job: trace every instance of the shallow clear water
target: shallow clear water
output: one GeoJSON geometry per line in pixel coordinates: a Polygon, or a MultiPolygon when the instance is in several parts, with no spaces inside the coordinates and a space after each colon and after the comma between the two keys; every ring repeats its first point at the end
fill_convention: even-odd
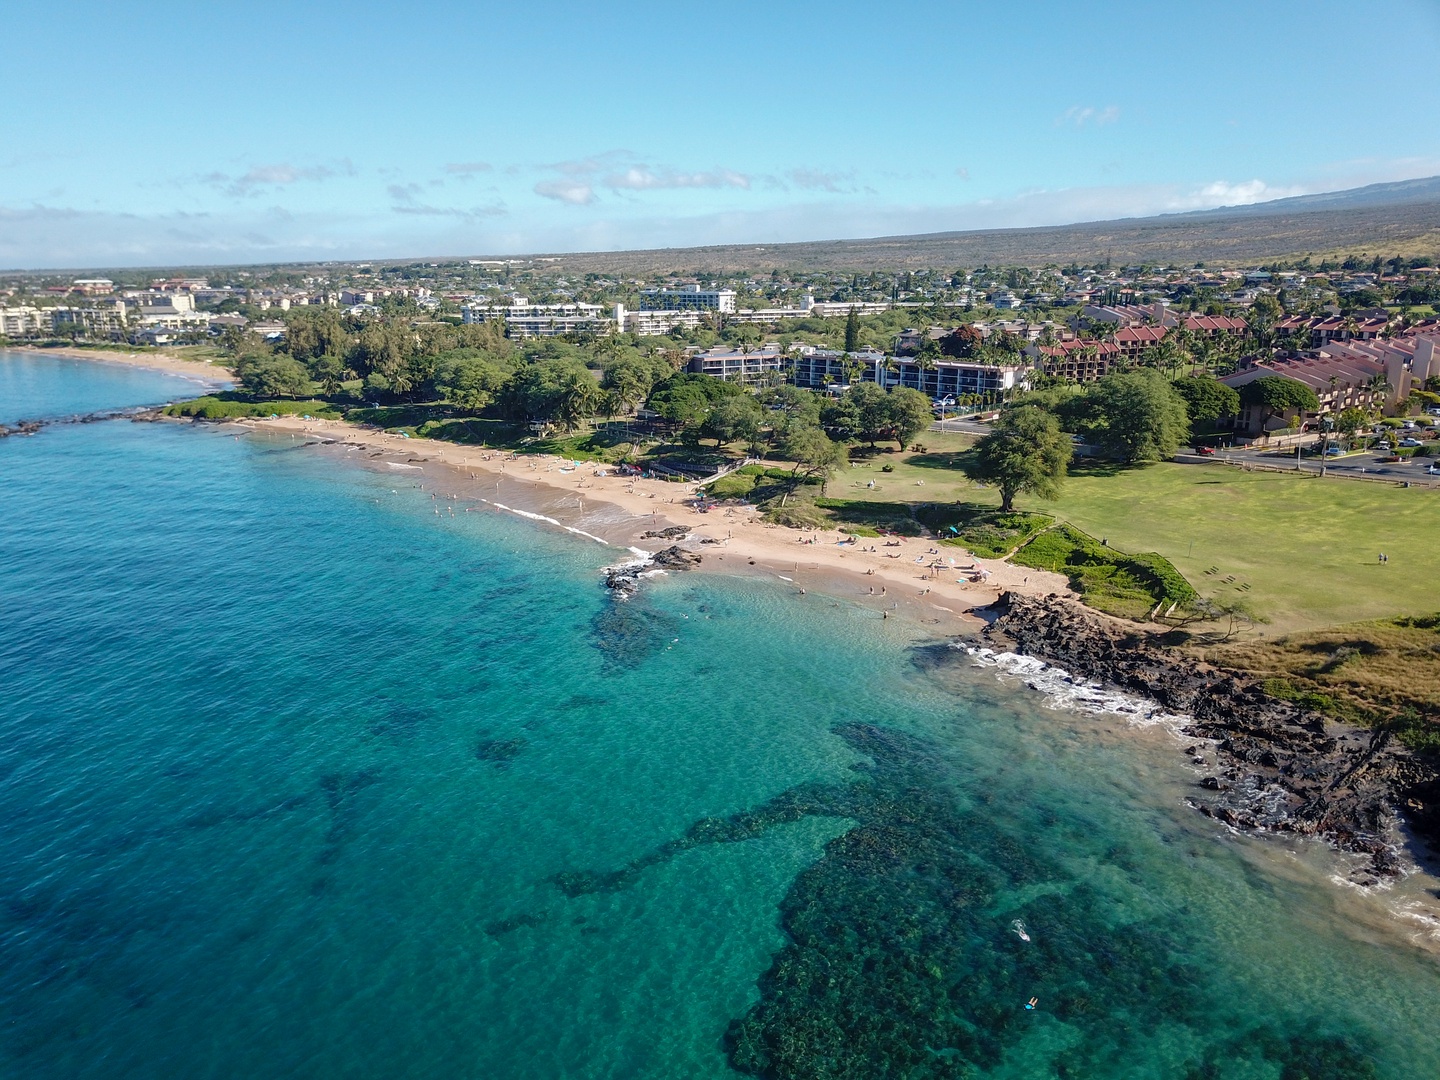
{"type": "Polygon", "coordinates": [[[195,396],[203,391],[196,380],[111,362],[85,360],[25,351],[0,349],[0,424],[11,424],[21,420],[44,420],[111,409],[158,404],[195,396]]]}
{"type": "MultiPolygon", "coordinates": [[[[797,896],[828,928],[813,943],[833,972],[800,1012],[832,1020],[859,1045],[866,1020],[902,1033],[943,983],[952,1033],[975,1033],[975,1076],[1030,1077],[1299,1076],[1440,1076],[1440,977],[1433,957],[1381,932],[1383,906],[1327,886],[1319,852],[1232,839],[1181,805],[1186,777],[1165,737],[1052,710],[958,658],[935,665],[895,620],[764,582],[693,575],[658,580],[645,601],[616,613],[594,573],[619,553],[497,513],[440,513],[412,478],[375,474],[319,457],[294,441],[235,436],[224,429],[116,421],[0,441],[0,821],[0,1074],[30,1077],[728,1077],[725,1031],[749,1009],[788,1025],[761,980],[787,946],[797,896]],[[839,863],[827,843],[892,828],[910,808],[935,859],[839,863]],[[743,842],[671,845],[697,822],[765,806],[808,783],[807,812],[772,815],[743,842]],[[871,723],[898,740],[883,765],[836,725],[871,723]],[[605,888],[565,888],[566,874],[613,871],[637,867],[605,888]],[[953,910],[934,909],[936,864],[943,868],[953,910]],[[1307,1046],[1340,1065],[1296,1072],[1307,1046]],[[1010,928],[1019,916],[1034,939],[1024,947],[1010,928]]],[[[954,1044],[930,1044],[909,1076],[966,1075],[954,1044]]],[[[806,1075],[900,1075],[893,1059],[844,1074],[835,1058],[806,1075]]]]}

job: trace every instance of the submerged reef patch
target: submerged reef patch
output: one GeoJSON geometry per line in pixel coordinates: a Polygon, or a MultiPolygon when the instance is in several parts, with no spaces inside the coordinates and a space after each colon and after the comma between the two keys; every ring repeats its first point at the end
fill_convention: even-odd
{"type": "MultiPolygon", "coordinates": [[[[1164,1029],[1188,1028],[1175,1042],[1212,1048],[1175,1063],[1197,1080],[1209,1077],[1230,1050],[1273,1064],[1279,1075],[1329,1080],[1373,1075],[1357,1035],[1337,1034],[1321,1042],[1229,1013],[1222,984],[1182,922],[1134,910],[1076,875],[1059,860],[1054,836],[1041,843],[988,808],[984,795],[968,799],[954,788],[955,765],[930,741],[901,731],[853,722],[835,732],[866,757],[849,783],[799,785],[750,810],[697,821],[683,834],[615,870],[560,873],[551,881],[569,897],[630,887],[646,869],[700,845],[742,841],[810,815],[849,819],[854,826],[827,844],[822,857],[794,880],[780,907],[786,942],[760,980],[758,1001],[730,1024],[723,1040],[731,1065],[744,1074],[770,1078],[965,1078],[1000,1065],[1031,1033],[1058,1024],[1064,1027],[1024,1047],[1028,1061],[1043,1044],[1050,1075],[1071,1078],[1116,1076],[1164,1029]],[[1211,1045],[1222,1031],[1231,1050],[1211,1045]],[[1013,931],[1017,919],[1028,929],[1025,938],[1013,931]]],[[[1104,857],[1123,868],[1135,855],[1112,848],[1104,857]]]]}

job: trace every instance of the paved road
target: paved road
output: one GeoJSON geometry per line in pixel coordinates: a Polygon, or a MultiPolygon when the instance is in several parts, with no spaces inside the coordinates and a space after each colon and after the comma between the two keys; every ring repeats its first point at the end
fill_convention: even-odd
{"type": "MultiPolygon", "coordinates": [[[[1330,459],[1322,466],[1326,475],[1353,476],[1373,476],[1395,481],[1407,481],[1419,485],[1440,487],[1440,475],[1430,475],[1426,468],[1437,459],[1425,458],[1404,459],[1399,463],[1382,463],[1379,455],[1366,452],[1330,459]]],[[[1200,463],[1220,461],[1247,462],[1272,468],[1294,469],[1298,466],[1294,455],[1278,454],[1272,451],[1246,450],[1223,450],[1214,455],[1177,454],[1175,460],[1184,463],[1200,463]]],[[[1316,473],[1323,471],[1320,460],[1314,457],[1303,457],[1298,464],[1300,470],[1316,473]]]]}
{"type": "MultiPolygon", "coordinates": [[[[1373,476],[1395,481],[1406,481],[1423,486],[1440,487],[1440,476],[1427,473],[1428,465],[1438,462],[1433,458],[1410,458],[1398,463],[1381,463],[1378,454],[1364,452],[1328,459],[1324,465],[1325,475],[1352,476],[1373,476]]],[[[1297,465],[1293,450],[1288,454],[1267,450],[1234,450],[1220,450],[1215,456],[1181,452],[1174,457],[1177,462],[1191,464],[1212,463],[1216,461],[1250,462],[1270,468],[1295,469],[1297,465]]],[[[931,431],[982,435],[993,429],[992,425],[965,418],[952,418],[931,423],[931,431]]],[[[1323,470],[1319,458],[1308,456],[1300,459],[1298,466],[1301,470],[1318,473],[1323,470]]]]}
{"type": "Polygon", "coordinates": [[[947,418],[946,420],[933,422],[930,426],[930,430],[939,432],[960,433],[983,435],[994,429],[993,425],[978,422],[974,420],[965,418],[947,418]]]}

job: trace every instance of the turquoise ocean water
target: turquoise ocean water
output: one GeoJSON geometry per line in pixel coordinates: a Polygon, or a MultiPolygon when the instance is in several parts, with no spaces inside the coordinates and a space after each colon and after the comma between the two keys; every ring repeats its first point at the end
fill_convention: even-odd
{"type": "MultiPolygon", "coordinates": [[[[410,478],[364,471],[284,440],[125,420],[53,427],[0,445],[0,1075],[26,1078],[607,1077],[845,1076],[850,1077],[1440,1077],[1440,975],[1434,955],[1406,942],[1395,902],[1331,886],[1321,850],[1231,838],[1181,803],[1187,782],[1169,735],[1059,711],[862,609],[762,581],[697,575],[659,579],[641,602],[617,611],[595,574],[617,551],[498,513],[441,514],[410,478]]],[[[0,420],[151,402],[186,393],[176,380],[104,366],[0,355],[0,420]]]]}

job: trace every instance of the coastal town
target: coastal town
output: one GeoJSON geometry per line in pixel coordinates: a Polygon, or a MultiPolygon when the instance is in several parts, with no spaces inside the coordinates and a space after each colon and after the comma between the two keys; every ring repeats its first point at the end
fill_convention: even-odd
{"type": "Polygon", "coordinates": [[[1434,144],[1440,11],[1433,0],[1186,5],[801,4],[633,10],[613,5],[321,5],[152,12],[83,0],[27,8],[0,74],[14,116],[0,160],[0,991],[0,1077],[30,1080],[393,1080],[1417,1080],[1440,1077],[1440,165],[1434,144]],[[1312,88],[1292,73],[1324,58],[1346,70],[1312,88]]]}
{"type": "MultiPolygon", "coordinates": [[[[625,281],[567,273],[558,259],[325,267],[322,272],[235,270],[206,276],[139,279],[24,277],[1,288],[0,331],[9,342],[103,347],[130,345],[227,356],[296,355],[286,343],[292,325],[335,324],[357,342],[371,328],[404,326],[417,342],[453,327],[498,330],[511,350],[539,355],[552,340],[604,381],[606,368],[620,356],[663,357],[673,369],[758,389],[790,385],[834,397],[860,382],[919,391],[933,402],[938,419],[979,415],[1033,389],[1093,383],[1111,374],[1146,368],[1179,379],[1210,378],[1238,394],[1226,412],[1194,417],[1194,447],[1291,448],[1342,459],[1350,450],[1377,449],[1387,465],[1420,463],[1403,475],[1426,483],[1434,447],[1423,437],[1440,408],[1439,270],[1421,259],[1377,258],[1245,268],[1059,267],[881,274],[789,273],[686,281],[673,275],[625,281]],[[1290,392],[1261,394],[1277,378],[1294,385],[1290,392]]],[[[435,389],[402,374],[399,394],[361,360],[339,357],[341,379],[327,385],[373,403],[415,402],[435,389]]],[[[537,431],[562,424],[553,400],[522,417],[537,431]]]]}

